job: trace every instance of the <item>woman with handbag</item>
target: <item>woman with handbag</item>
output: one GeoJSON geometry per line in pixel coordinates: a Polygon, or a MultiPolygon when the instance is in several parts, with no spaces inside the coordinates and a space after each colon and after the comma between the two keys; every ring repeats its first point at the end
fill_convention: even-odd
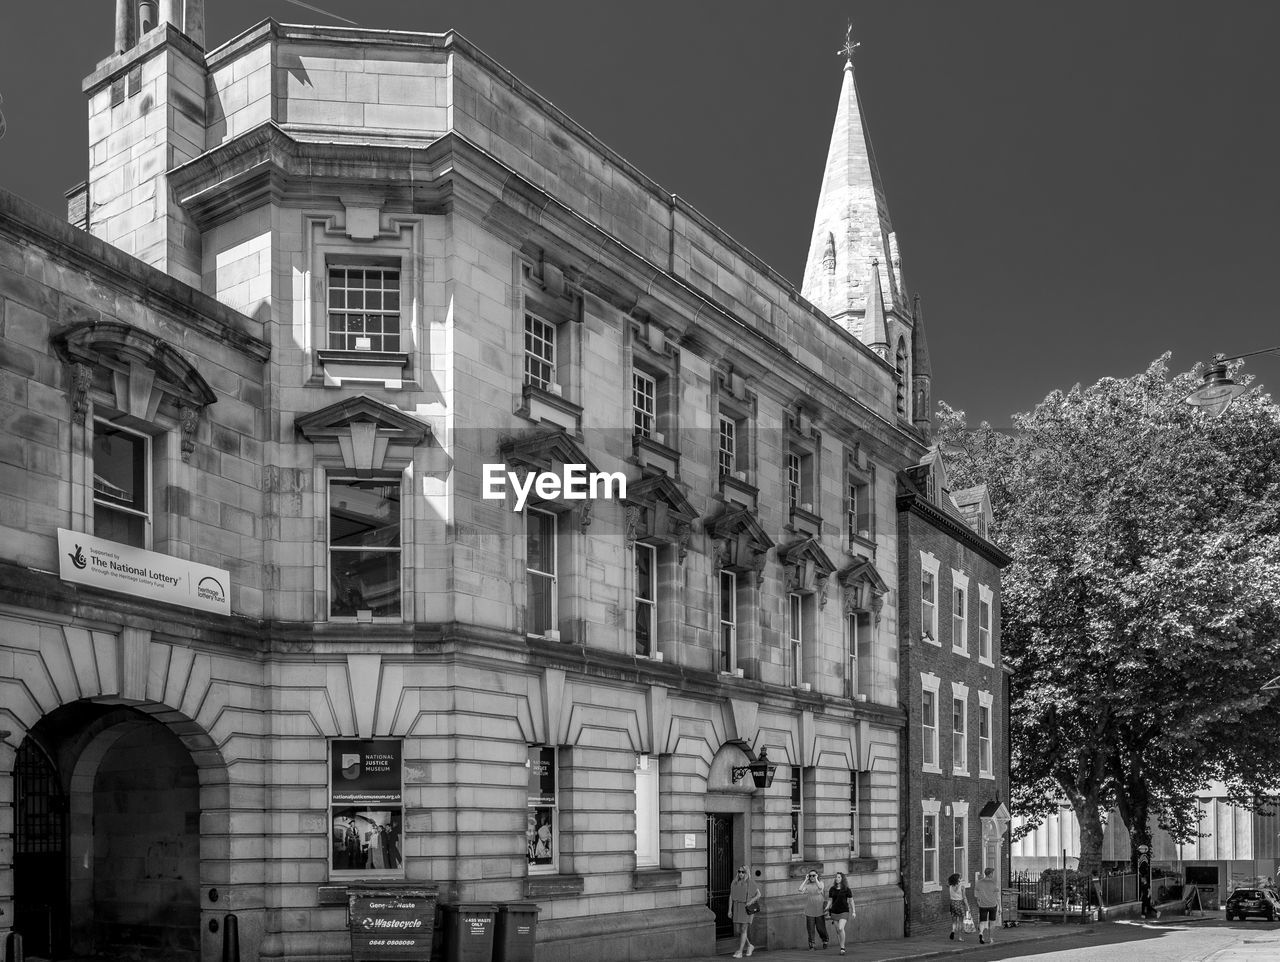
{"type": "Polygon", "coordinates": [[[966,886],[962,877],[957,873],[953,873],[948,879],[948,893],[951,922],[951,930],[949,938],[958,941],[963,941],[963,933],[967,907],[964,892],[966,886]]]}
{"type": "Polygon", "coordinates": [[[740,866],[735,879],[730,888],[729,898],[730,904],[730,917],[739,935],[739,946],[732,958],[749,957],[754,951],[754,945],[750,943],[748,936],[750,924],[753,917],[760,909],[761,890],[757,884],[750,880],[746,866],[740,866]]]}
{"type": "Polygon", "coordinates": [[[829,917],[835,925],[838,939],[840,955],[846,955],[846,928],[851,919],[857,916],[851,890],[843,873],[836,872],[833,884],[828,891],[825,907],[829,917]]]}
{"type": "Polygon", "coordinates": [[[825,920],[824,890],[817,872],[811,869],[807,874],[798,891],[804,896],[804,913],[808,939],[808,950],[815,950],[815,934],[821,938],[821,949],[827,949],[828,937],[825,920]]]}

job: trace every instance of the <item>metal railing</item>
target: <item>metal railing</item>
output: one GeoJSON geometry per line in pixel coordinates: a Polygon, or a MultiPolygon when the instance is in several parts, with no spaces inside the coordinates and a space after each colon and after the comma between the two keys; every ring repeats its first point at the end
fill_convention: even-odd
{"type": "Polygon", "coordinates": [[[1135,902],[1139,900],[1139,879],[1137,874],[1128,873],[1103,877],[1097,880],[1103,906],[1113,906],[1128,902],[1135,902]]]}
{"type": "Polygon", "coordinates": [[[1038,913],[1048,915],[1060,915],[1065,919],[1070,916],[1087,916],[1091,911],[1089,877],[1073,870],[1048,869],[1038,874],[1026,872],[1015,873],[1011,879],[1009,888],[1017,893],[1017,907],[1020,913],[1038,913]]]}
{"type": "Polygon", "coordinates": [[[1138,875],[1131,873],[1092,878],[1075,870],[1049,869],[1039,873],[1021,872],[1012,876],[1009,888],[1017,893],[1017,908],[1021,912],[1068,916],[1090,916],[1096,907],[1108,907],[1139,900],[1138,875]]]}

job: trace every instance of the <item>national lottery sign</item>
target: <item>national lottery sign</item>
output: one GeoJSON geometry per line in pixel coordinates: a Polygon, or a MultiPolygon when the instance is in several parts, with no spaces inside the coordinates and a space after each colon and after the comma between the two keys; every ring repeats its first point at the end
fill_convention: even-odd
{"type": "Polygon", "coordinates": [[[58,528],[60,575],[62,580],[204,611],[230,615],[229,573],[225,570],[114,542],[83,533],[58,528]]]}

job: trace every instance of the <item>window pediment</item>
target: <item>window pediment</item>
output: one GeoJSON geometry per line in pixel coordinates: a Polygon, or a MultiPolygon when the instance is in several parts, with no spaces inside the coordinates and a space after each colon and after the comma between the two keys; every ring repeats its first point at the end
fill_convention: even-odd
{"type": "Polygon", "coordinates": [[[213,390],[192,364],[177,350],[157,336],[134,326],[114,321],[96,321],[76,325],[53,337],[55,347],[72,367],[73,422],[83,425],[89,407],[88,396],[96,378],[103,381],[114,396],[116,408],[141,421],[153,422],[161,404],[167,400],[177,408],[182,432],[182,457],[186,462],[194,450],[196,429],[202,411],[218,399],[213,390]]]}
{"type": "MultiPolygon", "coordinates": [[[[566,465],[582,465],[589,476],[599,473],[595,465],[566,431],[559,429],[537,431],[505,438],[499,443],[499,451],[509,470],[519,475],[540,472],[554,472],[566,465]]],[[[585,499],[581,501],[569,502],[557,500],[540,502],[539,506],[555,512],[575,511],[579,527],[584,533],[591,522],[592,500],[585,499]]]]}
{"type": "Polygon", "coordinates": [[[732,503],[705,523],[707,534],[712,538],[715,567],[737,572],[755,571],[757,582],[762,581],[767,552],[775,544],[751,511],[732,503]]]}
{"type": "Polygon", "coordinates": [[[871,611],[878,625],[888,587],[871,560],[859,555],[854,561],[839,572],[838,579],[844,590],[844,606],[846,613],[850,614],[861,611],[871,611]]]}
{"type": "Polygon", "coordinates": [[[356,472],[357,477],[367,477],[382,470],[389,451],[398,460],[410,460],[412,450],[431,434],[430,427],[418,419],[384,403],[364,395],[340,401],[314,412],[299,416],[294,420],[297,431],[314,445],[336,445],[347,468],[356,472]]]}
{"type": "Polygon", "coordinates": [[[679,545],[679,558],[682,562],[686,556],[696,512],[676,483],[664,473],[647,477],[629,487],[626,505],[626,536],[628,544],[637,540],[653,543],[673,543],[679,545]]]}
{"type": "Polygon", "coordinates": [[[593,473],[598,470],[578,444],[563,430],[537,431],[505,438],[499,443],[499,451],[511,470],[523,469],[541,471],[553,470],[556,465],[579,464],[584,465],[587,471],[593,473]]]}
{"type": "Polygon", "coordinates": [[[807,538],[779,547],[777,554],[786,574],[786,590],[790,592],[819,594],[820,606],[825,606],[827,580],[835,569],[835,565],[821,547],[816,538],[807,538]]]}

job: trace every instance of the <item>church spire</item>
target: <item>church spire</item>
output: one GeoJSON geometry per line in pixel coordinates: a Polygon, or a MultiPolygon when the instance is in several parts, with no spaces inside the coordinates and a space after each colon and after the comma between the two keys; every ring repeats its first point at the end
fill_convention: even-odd
{"type": "Polygon", "coordinates": [[[801,293],[828,315],[869,345],[882,339],[884,331],[871,331],[865,322],[879,306],[874,303],[878,285],[887,309],[904,308],[897,271],[895,244],[880,176],[865,125],[855,80],[853,56],[860,44],[854,42],[851,23],[839,54],[845,58],[843,81],[817,209],[801,293]]]}

